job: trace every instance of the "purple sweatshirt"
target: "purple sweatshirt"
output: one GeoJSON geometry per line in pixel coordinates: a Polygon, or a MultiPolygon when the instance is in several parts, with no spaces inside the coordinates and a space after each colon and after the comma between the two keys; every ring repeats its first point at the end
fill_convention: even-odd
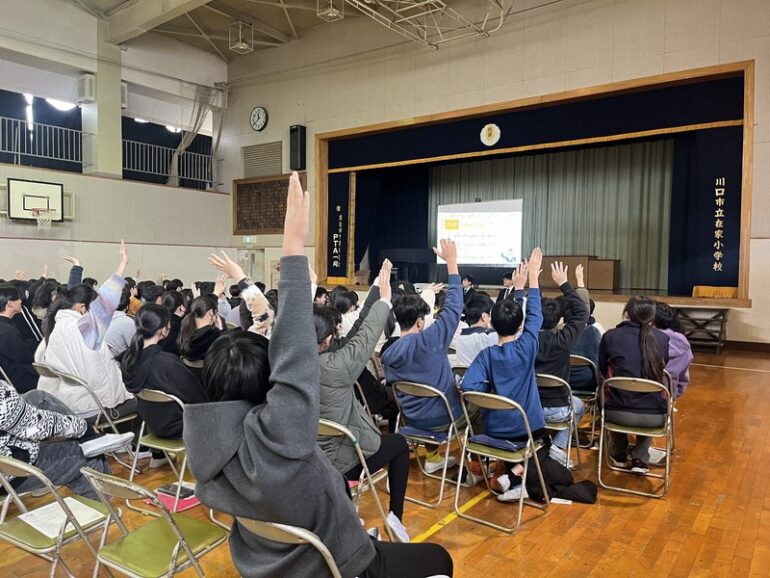
{"type": "Polygon", "coordinates": [[[671,329],[660,330],[669,337],[669,360],[665,368],[672,376],[672,383],[674,395],[674,399],[677,399],[683,394],[689,383],[689,367],[693,360],[693,356],[689,342],[684,335],[671,329]]]}

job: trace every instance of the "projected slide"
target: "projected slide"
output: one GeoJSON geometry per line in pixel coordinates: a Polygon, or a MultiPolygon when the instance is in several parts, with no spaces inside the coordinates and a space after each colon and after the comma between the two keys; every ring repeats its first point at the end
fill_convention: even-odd
{"type": "Polygon", "coordinates": [[[520,262],[522,246],[522,214],[523,200],[511,200],[445,205],[438,206],[437,219],[437,238],[452,238],[458,243],[458,263],[467,265],[490,266],[513,266],[520,262]]]}

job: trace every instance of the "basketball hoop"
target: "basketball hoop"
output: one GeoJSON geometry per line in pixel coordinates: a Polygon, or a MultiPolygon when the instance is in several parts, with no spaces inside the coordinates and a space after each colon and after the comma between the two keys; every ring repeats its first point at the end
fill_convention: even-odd
{"type": "Polygon", "coordinates": [[[44,208],[46,209],[41,208],[37,209],[32,209],[33,216],[37,219],[37,228],[40,230],[50,230],[51,228],[52,220],[56,209],[44,208]]]}

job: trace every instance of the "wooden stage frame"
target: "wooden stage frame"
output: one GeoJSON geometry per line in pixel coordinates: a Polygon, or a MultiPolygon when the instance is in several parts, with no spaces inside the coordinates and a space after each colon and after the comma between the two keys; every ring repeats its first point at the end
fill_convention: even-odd
{"type": "MultiPolygon", "coordinates": [[[[514,153],[614,142],[639,138],[730,126],[743,126],[741,221],[738,287],[736,299],[716,299],[667,296],[667,302],[674,304],[692,304],[737,307],[750,307],[749,290],[749,268],[751,229],[752,176],[754,141],[754,115],[755,63],[750,60],[668,73],[545,95],[404,119],[395,121],[320,133],[315,136],[316,210],[316,270],[319,274],[319,283],[354,284],[353,246],[355,226],[355,173],[359,171],[446,161],[499,156],[514,153]],[[534,108],[550,104],[562,104],[600,96],[607,96],[734,76],[742,73],[744,80],[744,93],[743,120],[737,120],[677,126],[645,131],[530,145],[384,163],[329,169],[329,142],[338,139],[376,134],[401,129],[485,116],[489,114],[534,108]],[[328,174],[351,172],[351,201],[349,209],[349,239],[347,255],[348,278],[326,277],[327,266],[328,212],[328,174]]],[[[625,301],[626,296],[596,294],[596,301],[625,301]]]]}

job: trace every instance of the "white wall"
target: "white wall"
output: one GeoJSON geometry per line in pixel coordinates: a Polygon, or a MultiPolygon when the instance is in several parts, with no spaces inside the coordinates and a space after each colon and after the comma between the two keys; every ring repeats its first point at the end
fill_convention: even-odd
{"type": "MultiPolygon", "coordinates": [[[[240,147],[280,139],[284,141],[284,169],[288,170],[288,126],[299,122],[308,128],[308,184],[312,194],[315,187],[314,162],[314,137],[315,133],[545,94],[674,71],[751,59],[756,60],[755,140],[750,292],[753,309],[731,311],[729,339],[770,342],[770,218],[770,78],[770,0],[570,0],[512,16],[501,31],[489,38],[442,46],[437,53],[417,46],[360,17],[315,27],[298,41],[233,61],[228,70],[232,86],[223,137],[226,181],[241,177],[240,147]],[[248,112],[257,104],[267,106],[270,117],[268,128],[259,135],[248,127],[248,112]]],[[[598,317],[609,327],[623,307],[601,304],[598,317]]],[[[277,246],[278,237],[257,237],[257,245],[277,246]]]]}
{"type": "Polygon", "coordinates": [[[162,273],[188,281],[214,279],[214,272],[206,259],[213,250],[231,248],[231,205],[230,196],[200,191],[88,176],[78,174],[0,164],[0,208],[6,209],[5,181],[9,177],[62,183],[66,194],[73,194],[75,220],[52,224],[51,232],[38,231],[34,223],[10,220],[4,216],[0,217],[0,278],[11,278],[15,269],[22,269],[30,276],[38,276],[44,264],[49,263],[51,276],[65,281],[69,265],[61,259],[66,254],[77,255],[83,262],[86,275],[102,280],[113,272],[117,263],[118,245],[122,237],[128,245],[131,259],[129,270],[132,276],[141,267],[141,278],[157,279],[162,273]]]}

